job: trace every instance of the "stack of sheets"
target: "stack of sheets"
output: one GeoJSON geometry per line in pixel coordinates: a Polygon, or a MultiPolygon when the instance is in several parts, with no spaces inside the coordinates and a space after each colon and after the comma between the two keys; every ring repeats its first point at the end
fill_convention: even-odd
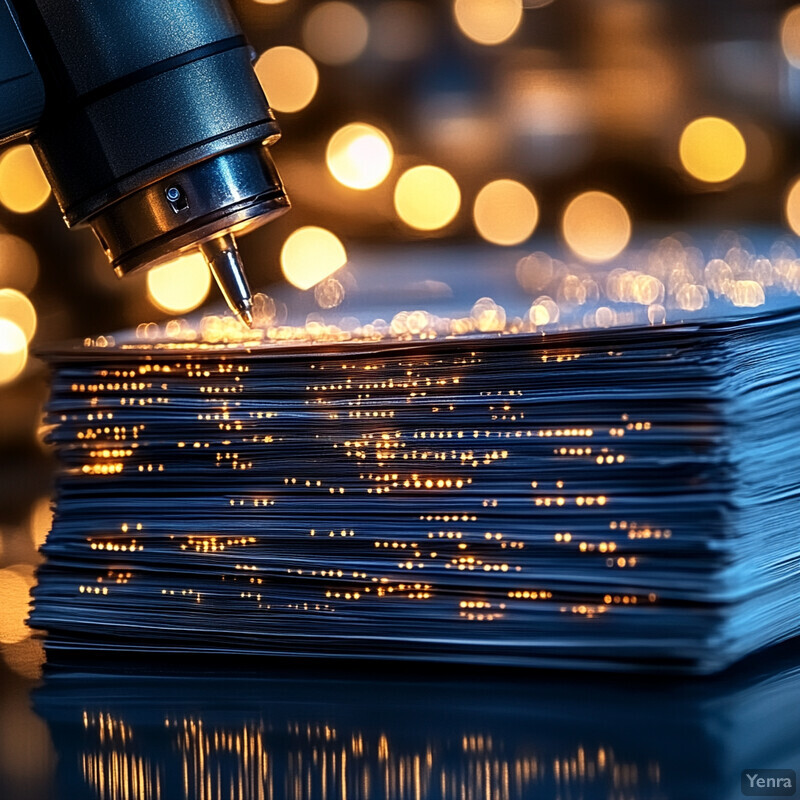
{"type": "Polygon", "coordinates": [[[646,298],[596,299],[578,331],[561,324],[571,301],[539,297],[521,319],[484,298],[462,319],[415,312],[345,332],[313,317],[301,330],[267,323],[256,341],[216,318],[196,332],[180,326],[156,339],[146,330],[126,344],[99,343],[50,356],[53,374],[49,437],[61,461],[53,531],[47,540],[31,624],[47,631],[50,649],[330,656],[646,670],[714,671],[757,649],[797,634],[800,615],[800,551],[797,540],[800,476],[800,314],[783,303],[764,303],[763,281],[737,279],[715,292],[716,272],[706,267],[704,284],[638,284],[646,298]],[[687,290],[708,302],[709,288],[727,303],[701,320],[684,308],[687,290]],[[653,317],[650,324],[625,324],[631,308],[653,317]],[[661,324],[679,292],[678,320],[661,324]]]}

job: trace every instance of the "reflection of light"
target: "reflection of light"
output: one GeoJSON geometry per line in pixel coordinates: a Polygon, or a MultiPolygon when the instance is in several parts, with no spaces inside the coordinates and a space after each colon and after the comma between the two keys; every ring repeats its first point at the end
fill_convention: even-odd
{"type": "Polygon", "coordinates": [[[49,199],[51,188],[32,149],[27,143],[9,148],[0,157],[0,203],[10,210],[17,213],[29,213],[38,209],[49,199]]]}
{"type": "Polygon", "coordinates": [[[391,169],[393,161],[393,148],[388,138],[379,129],[364,123],[352,123],[338,130],[331,138],[327,148],[326,159],[329,170],[340,183],[351,188],[365,190],[379,185],[386,177],[391,169]]]}
{"type": "Polygon", "coordinates": [[[741,307],[757,307],[765,303],[765,295],[763,287],[756,281],[752,280],[737,280],[734,284],[731,299],[734,306],[741,307]]]}
{"type": "Polygon", "coordinates": [[[454,0],[454,11],[457,25],[467,37],[483,45],[497,45],[511,37],[520,25],[523,11],[521,0],[454,0]]]}
{"type": "Polygon", "coordinates": [[[0,641],[4,644],[13,644],[24,640],[30,635],[30,631],[25,622],[28,613],[29,593],[29,583],[22,574],[12,568],[0,569],[0,641]]]}
{"type": "Polygon", "coordinates": [[[491,298],[487,297],[482,297],[473,305],[470,316],[474,321],[477,328],[482,332],[499,331],[504,330],[506,322],[506,314],[505,309],[491,298]]]}
{"type": "Polygon", "coordinates": [[[431,37],[429,14],[421,3],[410,0],[389,0],[379,5],[372,18],[372,28],[370,36],[371,46],[381,57],[389,61],[408,61],[422,56],[430,45],[431,37]]]}
{"type": "Polygon", "coordinates": [[[343,285],[335,278],[331,277],[317,284],[315,288],[314,295],[316,303],[323,309],[329,309],[337,307],[343,302],[345,295],[345,291],[343,285]]]}
{"type": "Polygon", "coordinates": [[[421,230],[435,230],[444,227],[454,219],[460,207],[461,195],[458,185],[453,177],[443,168],[427,165],[410,168],[399,179],[395,188],[394,197],[395,209],[402,220],[411,227],[421,230]]]}
{"type": "Polygon", "coordinates": [[[297,112],[306,107],[314,97],[318,87],[319,79],[317,67],[312,59],[303,51],[294,47],[280,46],[269,49],[260,56],[254,68],[260,83],[272,107],[277,111],[285,113],[297,112]]]}
{"type": "MultiPolygon", "coordinates": [[[[519,260],[516,265],[515,271],[518,284],[526,291],[531,293],[545,289],[552,281],[556,272],[553,260],[549,255],[543,252],[535,252],[519,260]]],[[[570,291],[564,291],[566,302],[577,302],[577,286],[570,291]]],[[[575,282],[580,286],[580,281],[574,276],[568,276],[564,279],[565,287],[572,287],[575,282]]],[[[585,289],[584,295],[579,304],[585,302],[585,289]]]]}
{"type": "Polygon", "coordinates": [[[628,243],[631,233],[631,223],[628,213],[620,201],[607,193],[596,191],[590,191],[577,196],[568,205],[562,218],[562,231],[567,244],[578,255],[588,261],[599,262],[608,260],[619,254],[628,243]]]}
{"type": "Polygon", "coordinates": [[[0,318],[12,322],[23,331],[27,344],[31,341],[35,333],[37,325],[37,317],[35,309],[29,299],[22,293],[12,289],[2,289],[0,293],[0,318]]]}
{"type": "Polygon", "coordinates": [[[369,34],[369,26],[366,18],[358,8],[349,3],[333,0],[318,5],[308,14],[303,27],[303,40],[310,53],[321,62],[333,65],[339,65],[355,60],[365,49],[369,34]]]}
{"type": "Polygon", "coordinates": [[[8,234],[0,234],[0,286],[10,287],[25,293],[30,292],[37,283],[39,269],[38,258],[34,249],[29,243],[20,237],[8,234]]]}
{"type": "Polygon", "coordinates": [[[278,5],[287,1],[285,0],[254,0],[255,3],[266,5],[278,5]]]}
{"type": "Polygon", "coordinates": [[[524,185],[512,180],[502,179],[491,182],[481,189],[475,201],[473,214],[476,227],[480,235],[486,240],[495,244],[510,246],[523,242],[532,234],[538,221],[538,207],[535,197],[524,185]]]}
{"type": "Polygon", "coordinates": [[[796,67],[800,67],[800,6],[795,6],[786,12],[782,20],[780,32],[783,51],[785,56],[792,66],[796,67]]]}
{"type": "Polygon", "coordinates": [[[685,283],[679,287],[675,295],[676,302],[682,310],[691,311],[698,311],[708,304],[708,293],[705,287],[697,284],[685,283]]]}
{"type": "Polygon", "coordinates": [[[680,159],[684,167],[693,177],[706,182],[721,182],[729,179],[741,170],[746,160],[746,143],[740,131],[731,123],[724,119],[713,117],[701,117],[688,124],[681,135],[679,146],[680,159]]]}
{"type": "Polygon", "coordinates": [[[343,244],[332,232],[319,227],[307,226],[294,231],[284,243],[281,253],[281,264],[284,275],[290,283],[303,290],[309,289],[333,273],[347,262],[347,255],[343,244]]]}
{"type": "Polygon", "coordinates": [[[200,252],[194,252],[163,265],[154,267],[147,273],[147,287],[150,300],[159,308],[170,313],[185,313],[198,307],[207,297],[211,284],[211,274],[204,257],[200,252]]]}
{"type": "Polygon", "coordinates": [[[16,324],[8,320],[0,318],[0,385],[13,381],[23,370],[27,361],[28,350],[25,334],[16,324]]]}
{"type": "Polygon", "coordinates": [[[788,191],[785,202],[785,213],[787,221],[790,227],[796,234],[800,235],[800,178],[796,178],[788,191]]]}

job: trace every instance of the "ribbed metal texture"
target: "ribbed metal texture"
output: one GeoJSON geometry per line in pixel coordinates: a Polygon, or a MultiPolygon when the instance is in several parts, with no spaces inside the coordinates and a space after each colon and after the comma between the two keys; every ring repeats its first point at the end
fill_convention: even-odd
{"type": "Polygon", "coordinates": [[[251,67],[251,52],[227,4],[218,0],[127,0],[123,3],[111,3],[106,0],[36,0],[16,3],[24,32],[45,80],[47,98],[43,118],[33,139],[68,225],[84,222],[115,201],[185,167],[231,149],[277,137],[280,133],[251,67]]]}

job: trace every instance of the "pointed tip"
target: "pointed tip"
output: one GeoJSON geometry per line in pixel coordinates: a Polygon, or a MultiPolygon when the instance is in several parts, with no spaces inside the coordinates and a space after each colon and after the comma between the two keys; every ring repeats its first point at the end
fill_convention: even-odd
{"type": "Polygon", "coordinates": [[[254,320],[252,312],[247,308],[238,310],[238,315],[240,319],[248,328],[252,329],[254,326],[254,320]]]}
{"type": "Polygon", "coordinates": [[[233,235],[227,234],[203,243],[200,248],[229,307],[240,321],[249,328],[253,328],[252,297],[233,235]]]}

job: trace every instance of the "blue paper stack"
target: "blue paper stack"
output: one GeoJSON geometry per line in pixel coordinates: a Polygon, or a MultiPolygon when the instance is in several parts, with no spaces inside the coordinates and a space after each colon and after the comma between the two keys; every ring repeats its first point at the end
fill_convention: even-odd
{"type": "Polygon", "coordinates": [[[47,631],[50,649],[286,655],[707,672],[719,670],[747,653],[797,634],[800,617],[800,431],[800,313],[778,304],[747,302],[756,282],[739,279],[737,312],[662,324],[625,324],[625,304],[596,299],[592,324],[573,331],[553,323],[568,303],[540,297],[520,324],[485,298],[466,322],[417,312],[349,331],[312,318],[302,330],[268,323],[256,339],[231,340],[231,324],[216,319],[184,337],[166,336],[54,354],[49,436],[61,461],[54,526],[45,546],[32,624],[47,631]],[[623,325],[604,327],[607,313],[620,315],[623,325]]]}

